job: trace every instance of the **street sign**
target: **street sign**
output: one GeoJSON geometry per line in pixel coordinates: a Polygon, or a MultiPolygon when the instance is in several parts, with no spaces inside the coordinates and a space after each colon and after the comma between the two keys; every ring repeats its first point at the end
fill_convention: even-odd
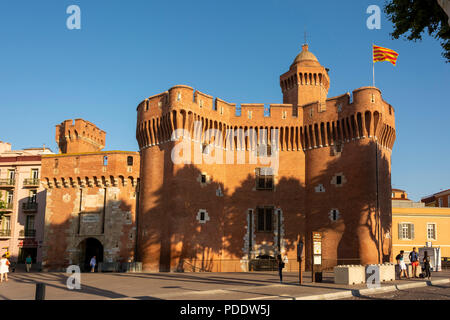
{"type": "Polygon", "coordinates": [[[313,252],[313,264],[316,265],[321,265],[322,263],[321,259],[322,251],[322,233],[320,232],[312,232],[313,252]]]}

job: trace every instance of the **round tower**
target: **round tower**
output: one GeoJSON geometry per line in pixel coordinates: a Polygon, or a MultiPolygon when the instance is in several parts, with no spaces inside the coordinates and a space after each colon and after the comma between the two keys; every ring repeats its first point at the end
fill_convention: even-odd
{"type": "Polygon", "coordinates": [[[323,102],[325,101],[328,93],[329,83],[328,69],[324,68],[313,53],[309,51],[308,45],[304,44],[302,47],[302,51],[297,55],[290,67],[289,71],[280,76],[280,84],[283,95],[283,103],[291,104],[299,106],[318,101],[323,102]]]}
{"type": "Polygon", "coordinates": [[[327,69],[322,66],[314,54],[304,45],[287,72],[280,77],[284,103],[297,104],[299,114],[303,113],[303,122],[300,131],[301,142],[305,157],[306,200],[305,198],[307,268],[310,266],[311,254],[310,232],[316,231],[323,232],[322,255],[322,267],[331,267],[337,264],[369,264],[391,261],[391,204],[390,200],[391,180],[390,172],[392,147],[395,139],[395,122],[393,107],[383,100],[380,90],[374,87],[362,87],[344,95],[326,99],[330,83],[327,69]]]}

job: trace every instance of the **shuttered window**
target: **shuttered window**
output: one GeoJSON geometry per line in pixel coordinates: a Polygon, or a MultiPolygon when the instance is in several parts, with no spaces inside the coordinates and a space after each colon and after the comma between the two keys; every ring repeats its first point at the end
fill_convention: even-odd
{"type": "Polygon", "coordinates": [[[414,224],[410,223],[402,223],[398,224],[399,229],[398,230],[398,238],[401,240],[413,240],[414,238],[414,224]]]}

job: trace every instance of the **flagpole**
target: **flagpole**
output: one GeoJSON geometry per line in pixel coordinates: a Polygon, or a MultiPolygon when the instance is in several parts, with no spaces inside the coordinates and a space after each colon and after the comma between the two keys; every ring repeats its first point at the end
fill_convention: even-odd
{"type": "Polygon", "coordinates": [[[373,87],[375,87],[375,79],[374,64],[375,64],[373,54],[373,42],[372,44],[372,54],[373,70],[373,87]]]}

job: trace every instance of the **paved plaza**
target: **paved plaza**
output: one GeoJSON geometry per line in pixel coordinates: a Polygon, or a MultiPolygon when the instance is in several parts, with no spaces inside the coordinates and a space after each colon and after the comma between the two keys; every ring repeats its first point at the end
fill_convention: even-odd
{"type": "MultiPolygon", "coordinates": [[[[9,281],[0,284],[0,299],[11,300],[32,300],[35,296],[35,287],[37,282],[46,283],[46,300],[108,300],[113,299],[128,300],[245,300],[276,300],[331,299],[348,298],[352,296],[359,296],[368,291],[366,285],[358,285],[350,286],[333,284],[333,273],[325,273],[322,283],[311,283],[311,273],[304,273],[304,282],[302,286],[298,286],[298,273],[290,272],[284,273],[284,283],[280,284],[277,272],[223,273],[81,273],[81,290],[69,290],[66,284],[69,275],[64,273],[24,272],[9,273],[9,281]]],[[[433,274],[432,283],[422,279],[400,280],[382,284],[381,290],[394,292],[402,288],[410,290],[420,287],[444,286],[450,282],[450,271],[444,271],[433,274]],[[394,285],[398,286],[392,289],[394,285]]]]}

